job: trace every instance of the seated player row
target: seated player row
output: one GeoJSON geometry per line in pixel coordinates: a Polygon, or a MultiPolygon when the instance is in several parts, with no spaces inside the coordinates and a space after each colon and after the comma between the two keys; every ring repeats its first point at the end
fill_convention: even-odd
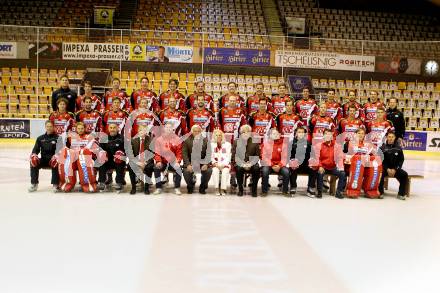
{"type": "Polygon", "coordinates": [[[46,133],[38,138],[30,158],[31,185],[29,192],[37,190],[39,169],[47,167],[52,169],[52,182],[55,191],[72,191],[78,178],[83,192],[95,192],[109,187],[112,181],[111,171],[116,170],[116,190],[121,191],[125,183],[125,168],[128,168],[131,185],[131,194],[136,193],[136,184],[138,180],[144,181],[144,193],[149,194],[154,172],[157,194],[162,192],[162,172],[167,171],[173,172],[175,194],[181,194],[180,183],[182,174],[186,182],[188,194],[194,193],[196,173],[201,173],[199,193],[205,194],[213,172],[214,185],[220,194],[225,191],[230,174],[235,172],[238,184],[238,196],[243,196],[245,172],[251,174],[251,194],[256,198],[258,179],[262,177],[262,195],[267,196],[269,189],[269,175],[273,173],[282,175],[282,193],[286,195],[292,195],[296,193],[296,179],[299,172],[308,174],[307,196],[322,198],[324,174],[330,174],[338,177],[338,185],[335,196],[343,199],[345,188],[347,197],[358,197],[363,189],[367,197],[376,198],[383,194],[383,181],[385,176],[395,176],[400,182],[398,198],[404,199],[407,174],[402,170],[403,154],[393,131],[387,131],[385,144],[380,146],[365,135],[365,129],[361,127],[356,130],[355,135],[349,138],[343,134],[335,138],[335,132],[331,129],[324,129],[322,137],[314,138],[312,143],[308,140],[305,127],[297,127],[294,133],[295,137],[282,137],[276,128],[271,129],[268,136],[263,138],[257,133],[252,133],[252,128],[248,125],[244,125],[239,128],[240,135],[231,145],[221,130],[216,129],[212,135],[203,131],[201,126],[197,124],[191,127],[190,135],[178,136],[174,131],[172,122],[166,122],[164,126],[152,129],[142,124],[135,138],[120,134],[116,123],[109,123],[109,135],[85,134],[85,123],[77,122],[76,129],[60,136],[54,133],[54,124],[50,120],[46,122],[46,133]],[[349,177],[346,188],[346,173],[349,177]],[[100,177],[96,181],[97,170],[100,177]],[[314,190],[317,184],[317,195],[314,190]]]}

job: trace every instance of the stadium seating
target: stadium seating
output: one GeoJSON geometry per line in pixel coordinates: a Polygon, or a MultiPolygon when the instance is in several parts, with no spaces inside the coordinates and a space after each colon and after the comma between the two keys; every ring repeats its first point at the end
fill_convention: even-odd
{"type": "Polygon", "coordinates": [[[169,0],[160,2],[153,0],[140,0],[133,28],[137,29],[148,30],[148,32],[132,32],[131,41],[147,42],[153,44],[168,44],[206,46],[229,47],[247,47],[270,48],[270,43],[267,36],[259,36],[267,34],[263,14],[262,6],[259,0],[244,0],[234,1],[226,0],[216,1],[212,0],[192,1],[186,0],[177,2],[169,0]],[[201,33],[206,33],[202,38],[201,33]]]}
{"type": "MultiPolygon", "coordinates": [[[[287,17],[301,17],[306,19],[311,35],[318,36],[323,39],[317,39],[310,42],[310,49],[326,51],[335,51],[349,53],[360,53],[385,56],[392,55],[420,57],[427,57],[440,56],[440,43],[406,42],[402,41],[425,41],[440,40],[440,26],[438,18],[427,15],[410,15],[395,13],[318,8],[315,0],[302,0],[296,1],[278,0],[280,14],[283,20],[287,17]],[[357,40],[366,40],[363,44],[357,40]]],[[[295,44],[291,44],[286,48],[293,48],[295,44]]]]}

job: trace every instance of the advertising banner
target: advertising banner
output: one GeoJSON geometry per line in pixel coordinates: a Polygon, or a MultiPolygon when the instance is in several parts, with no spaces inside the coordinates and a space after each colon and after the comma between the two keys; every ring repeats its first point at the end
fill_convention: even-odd
{"type": "Polygon", "coordinates": [[[426,150],[428,151],[435,152],[440,152],[440,132],[429,131],[428,133],[427,131],[427,146],[426,150]]]}
{"type": "Polygon", "coordinates": [[[25,139],[30,138],[30,122],[29,120],[21,119],[0,119],[0,138],[10,138],[12,139],[21,138],[25,139]]]}
{"type": "Polygon", "coordinates": [[[311,90],[310,94],[313,94],[313,85],[310,76],[295,76],[292,75],[288,76],[288,81],[290,85],[290,87],[292,91],[292,95],[294,96],[295,100],[298,100],[302,98],[302,92],[305,87],[307,87],[311,90]]]}
{"type": "Polygon", "coordinates": [[[130,44],[106,43],[63,43],[63,53],[62,51],[63,60],[86,60],[109,61],[129,61],[130,55],[130,44]]]}
{"type": "Polygon", "coordinates": [[[129,60],[132,61],[146,61],[146,45],[144,44],[130,44],[130,56],[129,60]]]}
{"type": "Polygon", "coordinates": [[[16,59],[17,57],[17,43],[15,42],[0,42],[0,59],[16,59]]]}
{"type": "Polygon", "coordinates": [[[114,7],[96,6],[94,9],[94,23],[96,24],[109,25],[113,24],[113,17],[115,8],[114,7]]]}
{"type": "Polygon", "coordinates": [[[402,149],[407,150],[426,151],[427,145],[427,133],[425,132],[410,131],[406,131],[402,142],[402,149]]]}
{"type": "Polygon", "coordinates": [[[147,62],[163,62],[165,63],[169,62],[182,63],[193,63],[194,48],[186,46],[147,46],[146,48],[147,62]]]}
{"type": "Polygon", "coordinates": [[[376,71],[379,72],[389,73],[412,74],[417,74],[417,75],[421,73],[422,61],[421,59],[410,58],[402,57],[391,57],[377,56],[376,59],[376,71]]]}
{"type": "Polygon", "coordinates": [[[62,58],[62,43],[38,42],[38,46],[39,46],[37,49],[37,43],[35,42],[31,42],[33,43],[29,43],[28,50],[29,48],[29,58],[32,59],[36,59],[38,54],[39,59],[52,60],[61,60],[62,58]]]}
{"type": "Polygon", "coordinates": [[[207,64],[239,65],[260,66],[270,66],[270,50],[243,49],[227,48],[204,48],[204,63],[207,64]]]}
{"type": "Polygon", "coordinates": [[[305,51],[287,51],[277,50],[275,53],[275,66],[282,67],[308,68],[317,69],[343,70],[358,71],[363,71],[374,72],[375,68],[375,56],[347,55],[336,53],[305,51]]]}

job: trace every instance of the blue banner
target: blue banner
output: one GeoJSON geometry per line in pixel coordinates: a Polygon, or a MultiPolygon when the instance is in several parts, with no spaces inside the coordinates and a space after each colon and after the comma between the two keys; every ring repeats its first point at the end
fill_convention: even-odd
{"type": "Polygon", "coordinates": [[[261,66],[270,66],[270,50],[243,49],[225,48],[204,48],[204,64],[209,64],[240,65],[261,66]]]}
{"type": "Polygon", "coordinates": [[[402,146],[404,150],[426,151],[427,145],[427,134],[426,132],[406,131],[402,142],[402,146]]]}
{"type": "Polygon", "coordinates": [[[302,92],[303,88],[308,87],[310,90],[310,95],[314,95],[314,90],[311,78],[310,76],[295,76],[289,75],[288,77],[288,81],[290,85],[292,92],[292,96],[297,100],[302,98],[302,92]]]}

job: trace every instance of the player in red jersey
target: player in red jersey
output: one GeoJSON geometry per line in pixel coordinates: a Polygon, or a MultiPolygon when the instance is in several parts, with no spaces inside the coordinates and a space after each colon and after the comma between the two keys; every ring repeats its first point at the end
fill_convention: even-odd
{"type": "Polygon", "coordinates": [[[300,117],[293,112],[293,104],[294,104],[293,100],[287,100],[286,103],[285,112],[280,114],[276,117],[276,122],[278,129],[278,130],[282,137],[287,137],[293,139],[294,137],[295,132],[297,128],[303,126],[303,123],[300,117]]]}
{"type": "Polygon", "coordinates": [[[259,109],[257,112],[253,112],[250,116],[249,120],[249,124],[252,128],[253,135],[257,138],[263,138],[268,137],[271,128],[276,128],[276,124],[275,117],[273,113],[267,111],[267,99],[263,97],[259,101],[259,109]]]}
{"type": "Polygon", "coordinates": [[[318,107],[315,100],[310,97],[310,92],[309,88],[305,87],[302,92],[303,97],[295,103],[295,110],[296,112],[301,118],[304,126],[308,127],[309,126],[309,122],[311,118],[314,114],[318,113],[318,107]]]}
{"type": "Polygon", "coordinates": [[[54,127],[56,135],[61,135],[66,133],[71,130],[72,130],[73,127],[75,122],[74,118],[74,114],[66,111],[68,102],[67,99],[61,98],[57,100],[57,111],[51,113],[49,120],[53,122],[54,127]]]}
{"type": "Polygon", "coordinates": [[[102,103],[101,98],[95,95],[93,95],[92,90],[92,83],[89,81],[85,81],[84,84],[84,91],[85,91],[84,95],[79,96],[76,100],[76,110],[77,112],[83,109],[84,109],[84,100],[86,97],[90,97],[92,101],[91,108],[93,110],[95,110],[101,113],[104,111],[102,103]]]}
{"type": "Polygon", "coordinates": [[[238,94],[237,89],[237,84],[234,82],[229,82],[228,85],[228,92],[219,99],[219,103],[218,107],[219,111],[221,108],[228,107],[228,103],[229,99],[230,96],[234,96],[238,97],[238,99],[236,103],[238,108],[242,108],[245,113],[246,111],[246,116],[248,113],[245,108],[245,102],[243,98],[238,94]]]}
{"type": "Polygon", "coordinates": [[[286,104],[287,102],[292,100],[292,99],[289,94],[288,96],[287,88],[286,84],[282,83],[278,86],[278,94],[274,95],[271,100],[271,106],[272,110],[275,115],[278,115],[284,112],[285,112],[286,104]]]}
{"type": "Polygon", "coordinates": [[[104,97],[105,112],[106,111],[108,111],[112,109],[112,105],[114,98],[118,97],[120,101],[120,105],[121,109],[127,112],[129,112],[132,110],[130,100],[130,98],[128,97],[126,92],[120,89],[120,81],[118,78],[114,78],[112,82],[112,89],[111,91],[107,91],[104,97]]]}
{"type": "Polygon", "coordinates": [[[355,198],[359,197],[361,193],[361,189],[363,189],[367,197],[376,198],[380,198],[379,185],[381,179],[382,169],[381,158],[377,154],[377,147],[365,138],[365,129],[359,128],[350,142],[346,143],[344,147],[345,157],[344,163],[346,164],[346,171],[349,175],[347,183],[346,193],[348,198],[355,198]]]}
{"type": "Polygon", "coordinates": [[[131,113],[134,119],[132,127],[132,137],[134,137],[139,131],[141,125],[145,126],[145,130],[149,135],[151,131],[152,131],[154,126],[158,126],[160,125],[160,121],[158,117],[153,112],[148,109],[148,106],[149,102],[147,98],[142,98],[144,99],[141,99],[139,104],[138,109],[131,113]]]}
{"type": "Polygon", "coordinates": [[[187,121],[187,128],[190,129],[196,124],[201,126],[203,132],[210,132],[212,133],[215,127],[214,117],[214,113],[209,110],[205,108],[205,100],[203,96],[197,96],[197,108],[193,109],[190,109],[187,113],[186,117],[187,121]]]}
{"type": "Polygon", "coordinates": [[[195,83],[196,89],[196,91],[191,95],[187,97],[186,101],[186,105],[187,109],[197,108],[196,101],[197,103],[197,97],[199,96],[203,96],[205,100],[205,107],[212,112],[215,113],[215,111],[214,100],[212,96],[208,95],[205,91],[205,83],[202,81],[198,81],[195,83]]]}
{"type": "Polygon", "coordinates": [[[264,85],[262,82],[258,82],[255,86],[256,92],[253,96],[248,97],[247,101],[246,102],[246,108],[248,113],[257,112],[259,109],[259,102],[262,98],[266,99],[267,111],[272,112],[272,108],[271,99],[265,95],[264,90],[264,85]]]}
{"type": "Polygon", "coordinates": [[[385,111],[384,108],[378,108],[376,112],[377,113],[376,118],[375,120],[368,123],[367,126],[367,133],[368,131],[367,137],[372,143],[378,147],[380,147],[382,144],[387,133],[391,131],[394,131],[394,128],[392,122],[384,119],[385,115],[385,111]]]}
{"type": "Polygon", "coordinates": [[[218,127],[224,132],[225,140],[231,143],[238,138],[239,130],[241,126],[246,124],[247,122],[246,116],[242,108],[237,107],[237,100],[240,99],[236,96],[231,95],[228,99],[228,106],[221,109],[218,118],[218,127]]]}
{"type": "Polygon", "coordinates": [[[134,91],[131,95],[130,99],[133,109],[138,109],[140,103],[142,99],[146,99],[147,103],[147,109],[156,113],[159,112],[160,108],[159,105],[159,101],[156,93],[149,89],[149,81],[148,77],[143,76],[140,80],[141,84],[141,88],[138,90],[134,91]]]}
{"type": "Polygon", "coordinates": [[[85,97],[83,101],[84,105],[84,108],[76,113],[76,121],[79,122],[83,122],[85,126],[85,133],[87,134],[94,133],[98,133],[102,131],[102,118],[100,113],[92,108],[93,103],[91,97],[87,96],[88,97],[85,97]]]}
{"type": "Polygon", "coordinates": [[[176,100],[174,96],[171,96],[168,100],[168,107],[163,110],[159,112],[159,118],[163,126],[164,125],[170,123],[172,124],[175,134],[180,137],[188,133],[187,125],[186,120],[186,116],[184,112],[180,110],[176,109],[176,100]]]}
{"type": "Polygon", "coordinates": [[[376,113],[378,108],[386,108],[384,103],[383,103],[378,99],[378,95],[377,91],[373,90],[371,91],[370,92],[370,97],[369,102],[364,104],[363,109],[363,113],[364,111],[365,118],[364,122],[367,124],[370,122],[374,121],[376,118],[376,113]]]}
{"type": "Polygon", "coordinates": [[[105,112],[104,116],[103,117],[103,123],[104,131],[108,134],[109,134],[109,130],[108,128],[109,124],[114,124],[118,125],[118,129],[120,134],[123,134],[123,129],[125,125],[128,115],[128,113],[123,110],[121,110],[120,105],[121,101],[118,97],[114,97],[112,103],[112,109],[109,111],[105,112]]]}
{"type": "Polygon", "coordinates": [[[105,153],[103,157],[99,155],[99,147],[95,139],[95,135],[86,133],[84,123],[78,122],[76,126],[76,132],[70,132],[67,139],[66,148],[60,152],[59,156],[61,163],[59,166],[60,180],[60,186],[61,190],[68,192],[72,190],[76,181],[76,173],[78,173],[79,182],[84,193],[85,192],[98,192],[94,158],[97,154],[98,162],[103,163],[102,159],[106,158],[105,153]]]}
{"type": "Polygon", "coordinates": [[[356,118],[356,115],[357,109],[355,105],[350,105],[348,108],[348,117],[346,118],[342,118],[339,124],[339,133],[343,135],[345,141],[349,141],[353,139],[357,130],[360,128],[366,129],[364,124],[360,119],[356,118]]]}
{"type": "Polygon", "coordinates": [[[311,134],[314,143],[317,140],[322,141],[325,129],[331,130],[335,135],[335,130],[336,126],[334,120],[326,115],[327,111],[326,104],[322,101],[319,107],[319,113],[311,118],[310,123],[309,134],[311,134]]]}
{"type": "Polygon", "coordinates": [[[355,118],[357,118],[363,120],[364,118],[364,113],[362,107],[360,103],[356,101],[356,91],[352,90],[350,90],[348,95],[349,101],[343,105],[343,117],[346,118],[348,117],[348,110],[351,105],[353,105],[356,107],[356,111],[355,118]]]}
{"type": "Polygon", "coordinates": [[[342,118],[342,109],[340,104],[336,101],[336,97],[335,93],[336,93],[335,89],[330,89],[327,91],[327,95],[326,108],[327,108],[326,115],[334,120],[337,125],[342,118]]]}
{"type": "Polygon", "coordinates": [[[165,92],[160,95],[159,100],[159,105],[161,110],[165,109],[168,105],[168,101],[171,96],[173,96],[176,100],[176,109],[186,112],[187,110],[185,102],[185,97],[178,91],[178,87],[179,81],[176,79],[170,79],[168,85],[169,89],[165,92]]]}

